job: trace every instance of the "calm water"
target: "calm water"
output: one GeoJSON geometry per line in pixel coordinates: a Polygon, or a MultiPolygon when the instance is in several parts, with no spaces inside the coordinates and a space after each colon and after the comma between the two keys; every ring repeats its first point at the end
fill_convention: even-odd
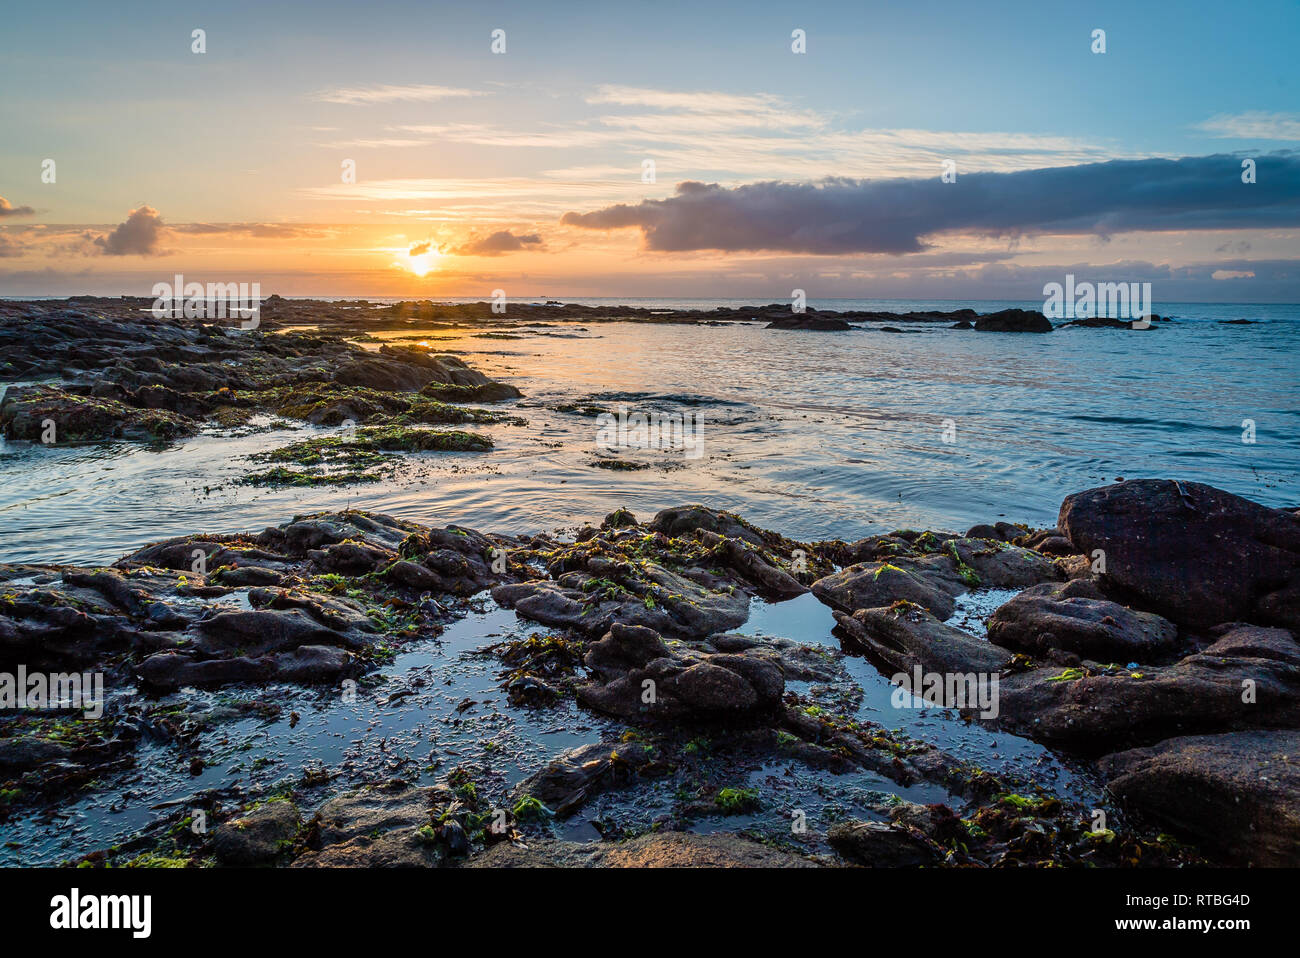
{"type": "MultiPolygon", "coordinates": [[[[853,537],[902,525],[954,529],[999,518],[1050,526],[1064,494],[1121,477],[1165,476],[1208,482],[1270,505],[1300,504],[1300,306],[1157,304],[1158,311],[1178,319],[1151,332],[1074,329],[1043,335],[973,333],[917,324],[895,335],[870,328],[841,333],[768,331],[753,323],[708,327],[560,323],[509,331],[510,339],[438,331],[422,339],[525,391],[516,411],[528,425],[482,427],[498,444],[492,453],[422,457],[388,483],[338,489],[269,491],[234,486],[231,480],[255,467],[240,457],[320,431],[307,427],[239,437],[204,434],[161,452],[127,444],[55,448],[0,442],[0,561],[107,562],[144,543],[183,533],[257,530],[303,512],[347,506],[380,510],[432,524],[453,522],[508,533],[571,529],[624,505],[639,515],[691,500],[727,507],[798,538],[853,537]],[[654,451],[618,452],[618,457],[652,465],[641,472],[595,468],[597,419],[550,408],[575,401],[639,411],[694,413],[700,417],[701,457],[654,451]],[[1241,441],[1246,418],[1255,421],[1255,443],[1241,441]],[[1257,319],[1257,325],[1220,325],[1218,319],[1257,319]]],[[[834,302],[810,304],[837,308],[957,308],[965,303],[834,302]]],[[[718,305],[667,299],[644,305],[718,305]]],[[[981,311],[1017,304],[978,303],[981,311]]]]}

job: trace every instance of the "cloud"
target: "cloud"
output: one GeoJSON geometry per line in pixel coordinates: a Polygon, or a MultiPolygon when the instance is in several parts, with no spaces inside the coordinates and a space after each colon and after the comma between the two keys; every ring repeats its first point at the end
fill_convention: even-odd
{"type": "Polygon", "coordinates": [[[166,228],[157,210],[145,205],[130,212],[126,221],[119,225],[109,234],[95,239],[94,243],[106,255],[153,255],[159,252],[158,246],[163,232],[166,228]]]}
{"type": "Polygon", "coordinates": [[[411,246],[407,254],[411,257],[415,257],[423,255],[431,251],[432,245],[431,241],[425,241],[411,246]]]}
{"type": "Polygon", "coordinates": [[[451,251],[456,255],[473,255],[494,256],[540,246],[542,242],[540,235],[534,234],[517,235],[508,230],[501,230],[479,239],[475,239],[464,245],[451,251]]]}
{"type": "Polygon", "coordinates": [[[0,258],[10,258],[22,256],[26,251],[23,245],[15,241],[11,238],[3,234],[0,234],[0,258]]]}
{"type": "Polygon", "coordinates": [[[32,215],[36,212],[34,208],[27,206],[14,207],[5,197],[0,196],[0,218],[12,216],[25,216],[32,215]]]}
{"type": "Polygon", "coordinates": [[[251,223],[210,224],[200,223],[193,223],[167,227],[174,232],[195,235],[210,235],[237,234],[269,239],[319,237],[327,235],[326,231],[315,229],[279,224],[251,223]]]}
{"type": "Polygon", "coordinates": [[[450,98],[480,96],[485,93],[468,89],[429,85],[384,85],[364,88],[346,88],[320,91],[312,95],[313,99],[325,102],[341,104],[369,104],[402,101],[415,101],[426,102],[450,98]]]}
{"type": "Polygon", "coordinates": [[[742,251],[775,250],[822,255],[850,253],[912,253],[928,248],[927,238],[947,232],[1009,237],[1037,234],[1090,234],[1103,237],[1120,232],[1288,227],[1300,225],[1300,154],[1286,151],[1257,158],[1257,184],[1242,184],[1240,157],[1225,155],[1177,159],[1124,160],[1017,172],[960,174],[955,183],[943,183],[937,175],[924,179],[862,180],[835,177],[815,183],[762,182],[733,188],[691,181],[679,183],[675,197],[614,205],[586,213],[567,212],[560,221],[567,225],[599,230],[641,228],[646,248],[657,251],[723,250],[742,251]]]}
{"type": "Polygon", "coordinates": [[[1252,111],[1234,115],[1219,114],[1197,125],[1197,129],[1221,138],[1232,138],[1289,141],[1300,141],[1300,114],[1274,113],[1252,111]]]}

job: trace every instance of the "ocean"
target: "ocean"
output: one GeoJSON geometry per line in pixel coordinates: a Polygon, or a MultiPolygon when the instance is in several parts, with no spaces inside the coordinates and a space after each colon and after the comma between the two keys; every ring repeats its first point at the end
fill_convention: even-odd
{"type": "MultiPolygon", "coordinates": [[[[1300,305],[1156,304],[1155,310],[1175,320],[1148,331],[1069,328],[1042,335],[959,331],[940,324],[900,324],[901,334],[869,326],[847,332],[778,331],[750,323],[716,326],[558,322],[504,330],[486,338],[483,329],[378,334],[375,340],[422,341],[524,391],[516,411],[528,424],[481,426],[497,443],[493,452],[423,456],[386,483],[327,489],[256,489],[232,481],[255,468],[243,457],[323,430],[302,425],[242,435],[206,433],[161,450],[123,443],[54,447],[0,441],[0,561],[104,563],[148,542],[192,532],[256,531],[306,512],[348,507],[376,510],[427,523],[462,525],[510,534],[575,530],[622,506],[642,517],[667,506],[696,501],[736,512],[799,539],[854,538],[899,527],[957,530],[998,518],[1050,527],[1065,494],[1124,478],[1167,477],[1208,483],[1272,506],[1300,506],[1300,305]],[[611,451],[599,447],[596,408],[616,412],[687,417],[698,426],[699,458],[672,449],[611,451]],[[612,457],[644,468],[620,470],[595,465],[612,457]]],[[[810,300],[813,308],[895,310],[1041,308],[1043,303],[810,300]]],[[[565,299],[574,302],[701,308],[765,304],[763,300],[565,299]]]]}

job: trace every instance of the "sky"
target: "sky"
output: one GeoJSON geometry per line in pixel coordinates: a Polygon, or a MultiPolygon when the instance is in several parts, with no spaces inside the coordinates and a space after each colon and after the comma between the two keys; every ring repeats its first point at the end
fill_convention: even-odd
{"type": "Polygon", "coordinates": [[[1300,3],[945,3],[474,2],[126,3],[9,4],[0,41],[0,295],[148,294],[157,281],[259,282],[265,295],[448,297],[693,297],[814,298],[1039,299],[1048,281],[1152,282],[1154,301],[1300,302],[1300,3]]]}

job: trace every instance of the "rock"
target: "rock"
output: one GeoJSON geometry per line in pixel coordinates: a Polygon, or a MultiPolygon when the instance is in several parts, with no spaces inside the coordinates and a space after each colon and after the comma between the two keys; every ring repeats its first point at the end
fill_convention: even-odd
{"type": "Polygon", "coordinates": [[[1078,551],[1067,537],[1061,536],[1052,536],[1042,540],[1032,548],[1045,555],[1058,556],[1070,556],[1077,555],[1078,551]]]}
{"type": "Polygon", "coordinates": [[[218,825],[213,834],[213,853],[222,864],[240,866],[272,863],[282,854],[295,838],[301,823],[298,809],[290,802],[275,801],[267,803],[232,820],[218,825]]]}
{"type": "Polygon", "coordinates": [[[437,588],[442,580],[424,566],[408,560],[402,560],[396,562],[386,570],[386,574],[392,579],[402,585],[421,591],[431,591],[437,588]]]}
{"type": "Polygon", "coordinates": [[[699,505],[689,505],[665,509],[657,513],[649,525],[651,529],[670,537],[679,537],[702,529],[727,538],[742,539],[760,547],[766,543],[763,531],[752,526],[735,514],[712,509],[699,505]]]}
{"type": "Polygon", "coordinates": [[[398,784],[390,786],[370,786],[331,799],[320,808],[312,822],[315,832],[309,848],[293,862],[293,867],[435,867],[444,863],[445,853],[443,844],[424,840],[419,833],[420,828],[431,825],[431,813],[440,793],[433,788],[398,784]]]}
{"type": "Polygon", "coordinates": [[[1300,727],[1300,646],[1286,630],[1234,624],[1215,629],[1217,640],[1208,647],[1169,666],[1144,666],[1134,670],[1123,668],[1108,674],[1096,667],[1076,668],[1044,667],[1001,678],[999,725],[1044,743],[1093,755],[1158,741],[1165,738],[1264,727],[1300,727]]]}
{"type": "Polygon", "coordinates": [[[1282,510],[1272,509],[1204,484],[1166,480],[1133,480],[1069,495],[1061,507],[1059,524],[1073,544],[1087,556],[1101,549],[1105,555],[1104,580],[1143,606],[1183,625],[1202,629],[1222,622],[1243,621],[1300,629],[1300,517],[1282,510]]]}
{"type": "Polygon", "coordinates": [[[981,316],[975,321],[974,330],[979,331],[1024,332],[1044,333],[1053,331],[1053,325],[1041,312],[1012,308],[981,316]]]}
{"type": "Polygon", "coordinates": [[[881,561],[857,563],[815,581],[810,589],[820,600],[840,611],[850,613],[862,608],[878,608],[903,599],[925,607],[941,619],[948,619],[955,610],[954,597],[975,587],[1021,588],[1056,579],[1060,575],[1050,560],[1030,550],[985,538],[939,537],[927,532],[932,551],[918,550],[909,545],[910,555],[900,555],[881,561]]]}
{"type": "Polygon", "coordinates": [[[900,602],[892,607],[861,609],[850,615],[840,612],[833,613],[842,634],[863,651],[883,661],[898,671],[910,675],[918,665],[923,672],[944,673],[998,673],[1011,664],[1012,655],[1005,650],[945,624],[919,606],[900,602]]]}
{"type": "Polygon", "coordinates": [[[1267,867],[1292,867],[1300,858],[1300,740],[1300,730],[1268,730],[1173,738],[1151,746],[1110,755],[1099,762],[1111,793],[1124,805],[1193,840],[1197,845],[1239,863],[1267,867]]]}
{"type": "Polygon", "coordinates": [[[651,629],[614,623],[602,640],[593,643],[583,661],[593,671],[592,680],[577,687],[578,700],[592,708],[626,718],[678,719],[690,716],[696,718],[750,718],[774,711],[780,704],[785,678],[774,656],[765,656],[761,650],[748,649],[738,653],[705,653],[680,646],[671,648],[651,629]]]}
{"type": "Polygon", "coordinates": [[[843,331],[853,329],[853,326],[841,319],[826,317],[817,317],[805,313],[772,320],[765,328],[770,329],[822,331],[843,331]]]}
{"type": "Polygon", "coordinates": [[[512,794],[512,805],[528,796],[537,799],[559,818],[568,818],[592,797],[611,788],[622,786],[635,781],[639,772],[651,764],[651,758],[635,743],[601,742],[570,749],[551,761],[548,765],[519,784],[512,794]]]}
{"type": "Polygon", "coordinates": [[[988,620],[988,640],[1005,648],[1039,657],[1050,649],[1064,650],[1095,661],[1150,662],[1172,651],[1177,643],[1177,627],[1157,615],[1132,610],[1104,598],[1095,584],[1087,580],[1075,580],[1064,584],[1046,583],[1028,589],[995,610],[988,620]]]}
{"type": "Polygon", "coordinates": [[[881,822],[847,820],[832,825],[826,837],[831,846],[842,855],[857,863],[873,867],[916,867],[934,864],[941,860],[939,853],[931,844],[905,827],[881,822]]]}
{"type": "Polygon", "coordinates": [[[116,400],[75,395],[59,387],[39,386],[9,386],[0,400],[0,432],[6,439],[58,443],[123,438],[151,441],[169,440],[197,433],[201,424],[181,415],[163,410],[137,408],[116,400]]]}
{"type": "Polygon", "coordinates": [[[955,610],[954,596],[965,589],[959,580],[926,576],[906,567],[901,563],[869,562],[852,566],[813,582],[812,591],[821,601],[842,612],[852,613],[859,609],[884,607],[902,599],[924,607],[942,619],[950,618],[955,610]]]}
{"type": "Polygon", "coordinates": [[[624,842],[600,842],[584,843],[552,840],[530,841],[526,848],[506,843],[497,844],[470,860],[467,867],[487,868],[554,867],[664,868],[671,867],[700,868],[818,868],[818,861],[737,835],[660,832],[643,836],[624,842]]]}
{"type": "Polygon", "coordinates": [[[72,749],[65,745],[50,739],[40,738],[28,735],[16,735],[10,737],[0,738],[0,769],[22,771],[36,768],[43,765],[69,759],[72,755],[72,749]]]}
{"type": "Polygon", "coordinates": [[[977,524],[969,529],[964,536],[969,539],[981,539],[1002,540],[1002,536],[994,526],[986,524],[977,524]]]}
{"type": "Polygon", "coordinates": [[[606,586],[585,570],[564,574],[559,581],[540,580],[500,586],[491,590],[494,600],[524,616],[547,625],[574,629],[588,635],[601,635],[615,623],[643,626],[671,636],[701,637],[734,629],[748,620],[749,594],[741,589],[713,590],[646,560],[636,581],[627,576],[617,588],[606,586]]]}

